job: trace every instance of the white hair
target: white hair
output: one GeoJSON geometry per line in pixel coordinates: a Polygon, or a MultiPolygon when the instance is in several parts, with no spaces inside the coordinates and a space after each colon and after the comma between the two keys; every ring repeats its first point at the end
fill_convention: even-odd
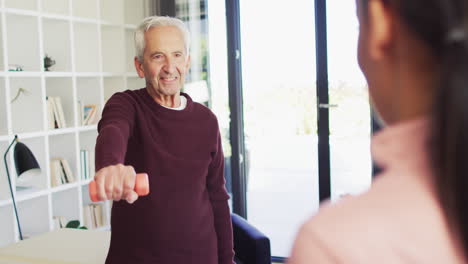
{"type": "Polygon", "coordinates": [[[165,26],[173,26],[179,29],[183,35],[186,52],[187,56],[189,53],[190,41],[190,37],[189,32],[187,27],[183,21],[177,18],[165,16],[149,16],[144,19],[140,24],[136,30],[134,36],[136,55],[139,61],[143,63],[143,55],[145,47],[145,43],[144,34],[150,29],[154,27],[165,26]]]}

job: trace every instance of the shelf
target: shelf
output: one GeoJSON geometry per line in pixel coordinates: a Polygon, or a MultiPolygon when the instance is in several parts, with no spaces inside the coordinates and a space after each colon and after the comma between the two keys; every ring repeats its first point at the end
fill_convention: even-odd
{"type": "Polygon", "coordinates": [[[50,19],[57,20],[65,22],[70,21],[70,17],[66,15],[55,14],[51,13],[43,13],[41,17],[44,19],[50,19]]]}
{"type": "MultiPolygon", "coordinates": [[[[0,200],[0,208],[3,207],[10,205],[12,203],[12,199],[10,198],[8,199],[0,200]]],[[[8,194],[10,194],[9,191],[8,189],[8,194]]],[[[8,195],[8,197],[12,197],[10,196],[8,195]]]]}
{"type": "Polygon", "coordinates": [[[84,132],[93,131],[97,130],[97,124],[93,124],[93,125],[82,126],[78,128],[79,133],[80,132],[84,132]]]}
{"type": "Polygon", "coordinates": [[[50,71],[65,72],[70,72],[72,67],[71,66],[70,41],[71,37],[70,32],[70,22],[54,19],[43,19],[43,49],[44,53],[43,58],[47,55],[56,63],[50,67],[50,71]]]}
{"type": "MultiPolygon", "coordinates": [[[[144,87],[144,80],[139,78],[135,72],[133,64],[134,51],[133,34],[136,26],[149,10],[147,0],[1,0],[0,12],[3,17],[0,21],[0,49],[4,51],[0,53],[0,150],[5,151],[17,133],[21,142],[28,146],[37,160],[42,173],[27,180],[29,188],[19,188],[26,179],[23,174],[19,179],[16,174],[12,147],[7,160],[24,236],[29,237],[52,230],[55,225],[54,216],[64,216],[67,221],[78,219],[84,221],[83,209],[90,203],[88,185],[94,175],[94,153],[97,134],[97,122],[100,118],[105,100],[115,92],[144,87]],[[50,162],[55,156],[67,160],[75,181],[52,188],[50,162]],[[46,96],[60,98],[66,123],[65,128],[50,129],[46,96]],[[94,124],[82,126],[82,110],[84,105],[97,105],[97,116],[94,124]],[[88,174],[90,178],[82,179],[81,149],[87,151],[88,174]],[[56,62],[47,72],[44,67],[44,58],[46,54],[56,62]],[[14,68],[22,71],[8,71],[14,68]]],[[[1,165],[0,173],[0,247],[13,243],[19,240],[5,167],[1,165]]],[[[110,201],[102,202],[105,222],[98,230],[109,230],[110,201]]]]}
{"type": "Polygon", "coordinates": [[[69,183],[60,185],[55,187],[51,187],[51,192],[52,194],[65,191],[72,189],[76,189],[77,187],[81,185],[81,182],[72,182],[74,183],[69,183]]]}
{"type": "Polygon", "coordinates": [[[70,12],[69,5],[70,1],[66,0],[42,0],[42,11],[48,13],[58,14],[63,15],[69,15],[69,10],[70,12]]]}
{"type": "Polygon", "coordinates": [[[73,73],[71,72],[58,72],[50,71],[46,71],[45,73],[44,71],[44,76],[47,77],[72,77],[73,75],[73,73]]]}
{"type": "Polygon", "coordinates": [[[24,71],[38,71],[42,70],[39,50],[38,17],[11,14],[7,14],[6,18],[8,59],[8,65],[18,65],[22,67],[24,71]],[[18,34],[18,32],[29,32],[26,34],[18,34]]]}
{"type": "Polygon", "coordinates": [[[18,191],[16,193],[15,200],[16,198],[16,203],[22,202],[35,199],[36,198],[41,198],[48,195],[49,191],[47,190],[38,190],[37,188],[34,188],[30,189],[18,191]]]}
{"type": "Polygon", "coordinates": [[[41,77],[43,74],[43,72],[35,71],[6,71],[8,72],[4,72],[5,77],[6,76],[13,77],[41,77]]]}

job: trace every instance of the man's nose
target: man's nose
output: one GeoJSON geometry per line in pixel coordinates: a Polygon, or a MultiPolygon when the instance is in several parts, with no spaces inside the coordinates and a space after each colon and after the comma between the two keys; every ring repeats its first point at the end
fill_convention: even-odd
{"type": "Polygon", "coordinates": [[[176,67],[175,66],[174,60],[170,58],[167,58],[163,68],[167,73],[171,73],[175,72],[176,67]]]}

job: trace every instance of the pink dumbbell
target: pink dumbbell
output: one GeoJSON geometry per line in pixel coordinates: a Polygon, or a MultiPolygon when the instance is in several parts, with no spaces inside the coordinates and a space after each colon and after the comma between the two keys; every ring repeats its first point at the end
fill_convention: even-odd
{"type": "MultiPolygon", "coordinates": [[[[145,196],[149,194],[149,184],[148,175],[145,173],[137,173],[136,175],[134,191],[140,196],[145,196]]],[[[97,192],[96,183],[94,180],[89,183],[89,193],[90,197],[93,202],[97,202],[101,200],[97,197],[97,192]]]]}

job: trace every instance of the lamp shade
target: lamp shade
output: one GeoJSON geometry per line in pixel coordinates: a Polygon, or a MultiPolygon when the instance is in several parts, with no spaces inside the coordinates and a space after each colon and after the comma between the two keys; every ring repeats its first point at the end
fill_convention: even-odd
{"type": "Polygon", "coordinates": [[[15,146],[14,153],[14,157],[17,174],[19,178],[17,182],[22,185],[28,181],[36,175],[40,174],[40,167],[36,159],[30,149],[24,144],[18,141],[15,146]]]}

